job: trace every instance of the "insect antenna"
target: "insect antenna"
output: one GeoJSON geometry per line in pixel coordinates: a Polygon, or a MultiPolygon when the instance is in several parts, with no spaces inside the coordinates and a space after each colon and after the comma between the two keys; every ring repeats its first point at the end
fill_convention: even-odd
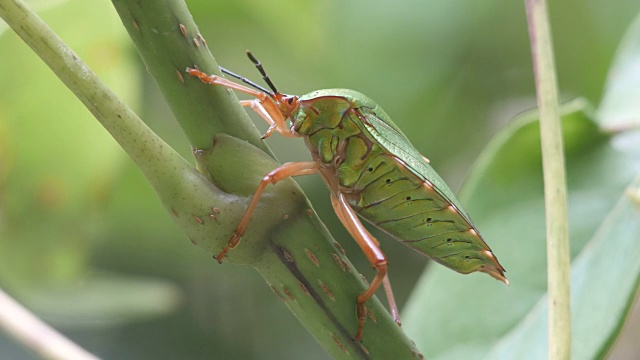
{"type": "Polygon", "coordinates": [[[265,71],[262,65],[258,59],[248,50],[247,49],[246,53],[249,58],[254,64],[258,70],[261,74],[264,80],[269,86],[269,88],[274,91],[273,92],[277,94],[278,92],[276,88],[265,71]]]}
{"type": "Polygon", "coordinates": [[[239,80],[273,97],[275,95],[274,93],[244,77],[234,73],[226,69],[227,68],[220,67],[220,70],[224,73],[239,80]]]}

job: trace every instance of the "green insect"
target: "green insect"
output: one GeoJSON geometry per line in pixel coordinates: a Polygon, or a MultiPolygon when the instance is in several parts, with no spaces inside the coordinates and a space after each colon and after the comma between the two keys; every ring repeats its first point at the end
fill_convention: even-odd
{"type": "Polygon", "coordinates": [[[318,90],[302,96],[282,94],[276,89],[259,62],[250,52],[246,53],[261,73],[271,91],[225,69],[223,72],[252,86],[247,87],[217,76],[206,74],[196,69],[187,69],[189,75],[197,77],[204,83],[224,86],[252,95],[257,99],[240,101],[241,105],[250,107],[270,125],[262,139],[269,137],[274,131],[288,137],[302,137],[311,153],[313,161],[287,163],[270,172],[262,179],[242,219],[228,243],[216,258],[220,263],[229,250],[238,245],[266,186],[289,177],[319,173],[330,190],[332,204],[337,215],[350,234],[358,243],[377,273],[367,289],[356,298],[358,329],[354,339],[360,341],[367,314],[365,304],[383,283],[394,321],[401,323],[387,276],[387,260],[377,241],[365,228],[359,218],[363,218],[392,237],[452,270],[465,274],[480,271],[508,284],[502,267],[471,221],[469,216],[445,183],[429,164],[428,160],[419,153],[381,107],[363,94],[347,89],[318,90]]]}

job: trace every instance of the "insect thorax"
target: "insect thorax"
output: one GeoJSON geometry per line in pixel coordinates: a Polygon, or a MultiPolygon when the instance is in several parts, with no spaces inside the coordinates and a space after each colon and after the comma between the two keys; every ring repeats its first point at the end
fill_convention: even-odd
{"type": "Polygon", "coordinates": [[[306,138],[306,142],[314,158],[321,161],[328,168],[332,168],[335,175],[335,180],[343,191],[350,192],[352,200],[360,192],[361,180],[366,180],[366,173],[370,168],[379,166],[380,160],[391,161],[390,157],[368,133],[358,115],[359,108],[343,97],[330,96],[305,100],[301,105],[300,110],[295,122],[296,131],[306,138]]]}

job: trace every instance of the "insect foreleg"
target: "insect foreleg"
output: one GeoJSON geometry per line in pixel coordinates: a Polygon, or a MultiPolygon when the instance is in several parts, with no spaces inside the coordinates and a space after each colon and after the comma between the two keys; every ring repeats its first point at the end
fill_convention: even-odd
{"type": "Polygon", "coordinates": [[[393,295],[386,279],[387,269],[388,264],[386,257],[380,248],[378,242],[368,231],[363,225],[355,212],[346,201],[343,194],[340,194],[331,196],[333,206],[336,213],[345,227],[358,244],[365,254],[377,273],[367,289],[357,297],[356,312],[358,319],[358,330],[353,340],[359,341],[362,337],[363,326],[367,316],[367,310],[365,304],[384,281],[385,288],[392,314],[395,314],[394,319],[399,324],[398,312],[393,295]]]}
{"type": "Polygon", "coordinates": [[[318,171],[317,162],[293,162],[291,163],[286,163],[265,175],[259,185],[243,217],[235,230],[233,235],[224,248],[216,257],[216,260],[221,263],[223,258],[230,249],[236,247],[239,243],[246,230],[247,226],[265,188],[269,184],[275,184],[280,181],[289,177],[312,174],[318,171]]]}
{"type": "Polygon", "coordinates": [[[209,75],[203,72],[196,69],[187,68],[187,72],[190,76],[197,77],[204,83],[209,84],[216,85],[220,85],[225,87],[234,89],[248,94],[253,96],[263,101],[269,98],[268,95],[260,91],[241,85],[229,80],[219,76],[215,75],[209,75]]]}
{"type": "Polygon", "coordinates": [[[279,132],[281,134],[286,137],[297,137],[297,135],[293,134],[290,129],[286,125],[285,120],[279,112],[273,116],[265,108],[262,103],[258,98],[253,100],[243,100],[239,102],[242,106],[249,107],[255,112],[263,119],[269,124],[269,128],[261,138],[264,139],[268,137],[275,131],[279,132]]]}
{"type": "Polygon", "coordinates": [[[263,135],[263,139],[269,136],[275,130],[287,137],[296,137],[286,125],[286,120],[272,99],[268,94],[262,92],[236,83],[216,75],[210,75],[195,69],[187,68],[188,74],[192,76],[197,77],[204,83],[214,85],[218,85],[240,91],[255,97],[257,99],[251,100],[240,101],[241,105],[250,107],[262,118],[270,125],[269,130],[263,135]]]}

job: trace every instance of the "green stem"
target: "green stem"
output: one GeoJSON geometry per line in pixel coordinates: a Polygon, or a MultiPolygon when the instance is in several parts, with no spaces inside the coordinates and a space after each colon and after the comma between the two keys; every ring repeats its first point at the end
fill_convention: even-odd
{"type": "Polygon", "coordinates": [[[0,15],[7,23],[32,49],[50,68],[112,135],[141,169],[150,171],[157,166],[157,161],[172,157],[176,154],[170,147],[155,135],[138,117],[133,111],[124,104],[60,38],[21,0],[0,0],[0,15]]]}
{"type": "MultiPolygon", "coordinates": [[[[365,325],[363,343],[351,340],[356,331],[355,299],[365,288],[358,272],[343,255],[294,182],[287,180],[268,188],[251,220],[250,229],[244,236],[240,245],[228,253],[226,261],[252,265],[260,272],[275,293],[333,357],[349,359],[358,358],[414,358],[420,355],[376,298],[366,304],[372,315],[365,325]]],[[[219,69],[208,49],[216,47],[215,37],[205,41],[183,1],[146,1],[112,0],[115,7],[149,71],[165,96],[176,118],[194,146],[198,168],[213,181],[217,187],[226,192],[250,198],[264,174],[278,166],[262,149],[266,149],[256,130],[232,92],[222,87],[202,84],[198,79],[188,77],[183,69],[195,66],[206,72],[219,74],[219,69]],[[261,148],[247,151],[247,143],[236,138],[246,139],[261,148]],[[234,151],[220,151],[224,149],[237,149],[234,151]]],[[[222,210],[215,221],[236,225],[240,218],[222,210]]],[[[234,231],[221,231],[217,229],[216,233],[227,237],[234,231]]],[[[215,254],[221,247],[216,243],[217,248],[211,249],[215,254]]]]}
{"type": "MultiPolygon", "coordinates": [[[[102,83],[88,67],[20,0],[0,0],[0,15],[74,93],[118,142],[142,170],[173,219],[193,242],[214,255],[225,245],[245,210],[247,202],[262,176],[277,166],[252,124],[232,93],[224,88],[206,85],[187,76],[183,69],[196,64],[205,71],[217,73],[217,66],[183,1],[138,1],[112,0],[154,78],[165,95],[175,115],[197,152],[197,162],[205,177],[154,133],[102,83]]],[[[259,271],[276,294],[334,358],[350,359],[387,358],[405,359],[421,357],[419,353],[375,297],[367,303],[370,318],[365,324],[363,342],[353,342],[352,337],[356,332],[355,299],[366,288],[358,272],[341,252],[293,181],[284,181],[269,189],[252,218],[251,227],[240,245],[229,253],[228,261],[253,265],[259,271]]]]}
{"type": "Polygon", "coordinates": [[[219,86],[203,86],[197,82],[189,81],[185,68],[197,66],[202,71],[212,74],[221,75],[218,65],[209,50],[209,46],[202,35],[183,1],[141,1],[113,0],[112,2],[146,66],[146,70],[151,74],[192,146],[197,149],[208,149],[215,134],[222,132],[238,138],[242,138],[268,153],[268,149],[245,111],[237,104],[238,100],[233,92],[219,86]]]}
{"type": "Polygon", "coordinates": [[[541,142],[543,163],[547,233],[549,322],[548,343],[548,358],[554,360],[567,360],[571,358],[570,280],[570,259],[567,212],[567,196],[562,134],[560,123],[557,83],[548,13],[545,0],[525,0],[528,19],[540,119],[541,142]]]}

